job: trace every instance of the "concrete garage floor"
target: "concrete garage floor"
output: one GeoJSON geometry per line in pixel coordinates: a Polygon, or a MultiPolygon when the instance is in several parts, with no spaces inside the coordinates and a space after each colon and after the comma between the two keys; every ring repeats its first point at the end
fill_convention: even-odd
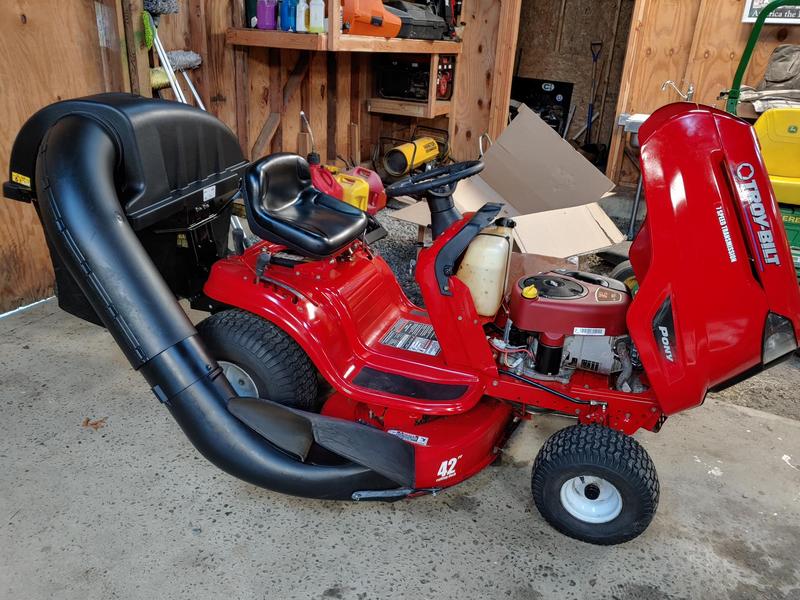
{"type": "MultiPolygon", "coordinates": [[[[800,421],[730,404],[738,389],[668,421],[662,433],[638,436],[657,463],[662,485],[661,503],[655,520],[645,535],[623,546],[605,549],[566,539],[547,526],[533,507],[529,489],[531,461],[545,437],[566,423],[556,418],[542,418],[519,429],[500,467],[493,467],[443,495],[386,505],[319,502],[286,497],[249,486],[218,471],[198,455],[104,331],[58,311],[54,300],[0,320],[0,599],[209,598],[309,599],[474,598],[744,599],[800,599],[800,421]],[[86,419],[106,419],[98,431],[82,425],[86,419]]],[[[796,359],[749,383],[749,393],[796,400],[799,366],[796,359]]]]}

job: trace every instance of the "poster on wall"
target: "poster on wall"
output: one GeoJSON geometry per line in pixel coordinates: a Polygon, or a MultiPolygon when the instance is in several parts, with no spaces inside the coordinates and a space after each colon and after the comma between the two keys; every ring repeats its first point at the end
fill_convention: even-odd
{"type": "MultiPolygon", "coordinates": [[[[786,6],[773,11],[772,16],[767,19],[765,23],[772,24],[800,24],[800,6],[786,6]]],[[[761,10],[774,0],[746,0],[743,18],[743,22],[748,23],[754,23],[761,10]]]]}

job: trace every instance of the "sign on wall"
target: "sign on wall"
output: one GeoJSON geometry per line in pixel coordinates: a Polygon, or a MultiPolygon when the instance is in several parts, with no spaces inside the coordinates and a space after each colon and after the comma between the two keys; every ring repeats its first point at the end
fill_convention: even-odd
{"type": "MultiPolygon", "coordinates": [[[[789,6],[776,9],[771,16],[767,19],[766,23],[771,24],[800,24],[800,6],[789,6]]],[[[760,11],[774,0],[746,0],[743,18],[743,22],[748,23],[754,23],[760,11]]]]}

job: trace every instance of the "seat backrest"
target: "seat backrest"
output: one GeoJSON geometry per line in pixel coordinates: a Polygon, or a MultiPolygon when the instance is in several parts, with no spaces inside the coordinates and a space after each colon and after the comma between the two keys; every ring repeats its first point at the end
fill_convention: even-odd
{"type": "Polygon", "coordinates": [[[303,194],[312,188],[311,174],[308,162],[300,156],[289,153],[278,153],[258,160],[248,167],[245,177],[245,193],[247,201],[255,212],[269,212],[281,210],[297,202],[303,194]]]}
{"type": "Polygon", "coordinates": [[[755,124],[755,128],[761,147],[762,154],[768,172],[770,176],[800,179],[800,161],[796,160],[800,152],[800,108],[777,108],[769,110],[762,114],[755,124]]]}

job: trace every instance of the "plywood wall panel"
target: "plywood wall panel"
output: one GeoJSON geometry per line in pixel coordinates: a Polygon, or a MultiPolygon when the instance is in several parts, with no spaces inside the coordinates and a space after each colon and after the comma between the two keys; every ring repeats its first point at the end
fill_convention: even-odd
{"type": "MultiPolygon", "coordinates": [[[[752,28],[751,24],[742,23],[743,0],[637,0],[636,13],[632,26],[621,93],[616,112],[637,112],[648,113],[679,98],[673,93],[660,92],[661,83],[672,78],[685,90],[690,82],[696,86],[695,101],[724,108],[724,103],[718,99],[720,92],[729,88],[752,28]]],[[[762,77],[772,51],[781,43],[800,44],[800,27],[772,25],[765,27],[745,78],[745,83],[755,85],[762,77]]],[[[635,166],[623,158],[624,135],[616,128],[612,145],[607,175],[618,182],[633,183],[639,175],[635,166]]]]}
{"type": "MultiPolygon", "coordinates": [[[[694,36],[701,0],[637,0],[632,21],[620,94],[616,109],[617,115],[623,112],[648,113],[676,99],[674,94],[662,92],[661,87],[664,81],[671,79],[682,85],[684,76],[694,45],[694,36]]],[[[627,163],[624,157],[625,137],[620,128],[615,127],[612,138],[607,173],[612,180],[623,183],[634,183],[638,177],[635,165],[627,163]]]]}
{"type": "MultiPolygon", "coordinates": [[[[104,60],[97,28],[97,8],[106,4],[73,0],[62,0],[58,2],[42,2],[38,0],[4,0],[0,5],[0,140],[0,173],[5,181],[11,147],[20,127],[37,110],[55,101],[111,90],[123,80],[118,71],[110,82],[108,68],[115,65],[104,60]]],[[[32,206],[0,198],[0,313],[49,295],[52,291],[53,277],[49,256],[37,217],[32,206]]],[[[116,20],[110,20],[111,30],[104,32],[105,50],[120,49],[116,20]]]]}
{"type": "Polygon", "coordinates": [[[597,140],[608,144],[613,130],[613,112],[616,106],[630,25],[635,0],[530,0],[523,3],[519,34],[520,56],[518,69],[520,76],[574,83],[573,101],[576,111],[571,130],[572,134],[578,132],[586,123],[591,85],[592,61],[590,46],[593,41],[603,41],[603,46],[599,60],[596,110],[600,115],[596,124],[597,140]],[[599,113],[604,97],[606,114],[599,113]]]}
{"type": "MultiPolygon", "coordinates": [[[[741,0],[703,0],[698,16],[694,34],[695,46],[687,66],[685,80],[696,83],[697,89],[695,99],[700,102],[724,108],[724,101],[717,101],[720,92],[730,87],[752,29],[752,24],[740,22],[743,9],[741,0]],[[720,22],[725,24],[724,35],[720,30],[720,22]]],[[[795,26],[772,26],[765,27],[745,78],[745,83],[755,84],[762,79],[769,57],[776,46],[781,43],[800,44],[800,30],[795,26]]]]}
{"type": "Polygon", "coordinates": [[[496,33],[500,22],[501,2],[485,0],[465,0],[463,6],[462,21],[466,23],[463,41],[462,55],[457,62],[456,71],[456,86],[458,90],[458,100],[449,116],[454,119],[452,139],[453,155],[456,160],[466,160],[475,156],[480,136],[489,130],[493,85],[495,53],[497,46],[497,38],[496,33]]]}

